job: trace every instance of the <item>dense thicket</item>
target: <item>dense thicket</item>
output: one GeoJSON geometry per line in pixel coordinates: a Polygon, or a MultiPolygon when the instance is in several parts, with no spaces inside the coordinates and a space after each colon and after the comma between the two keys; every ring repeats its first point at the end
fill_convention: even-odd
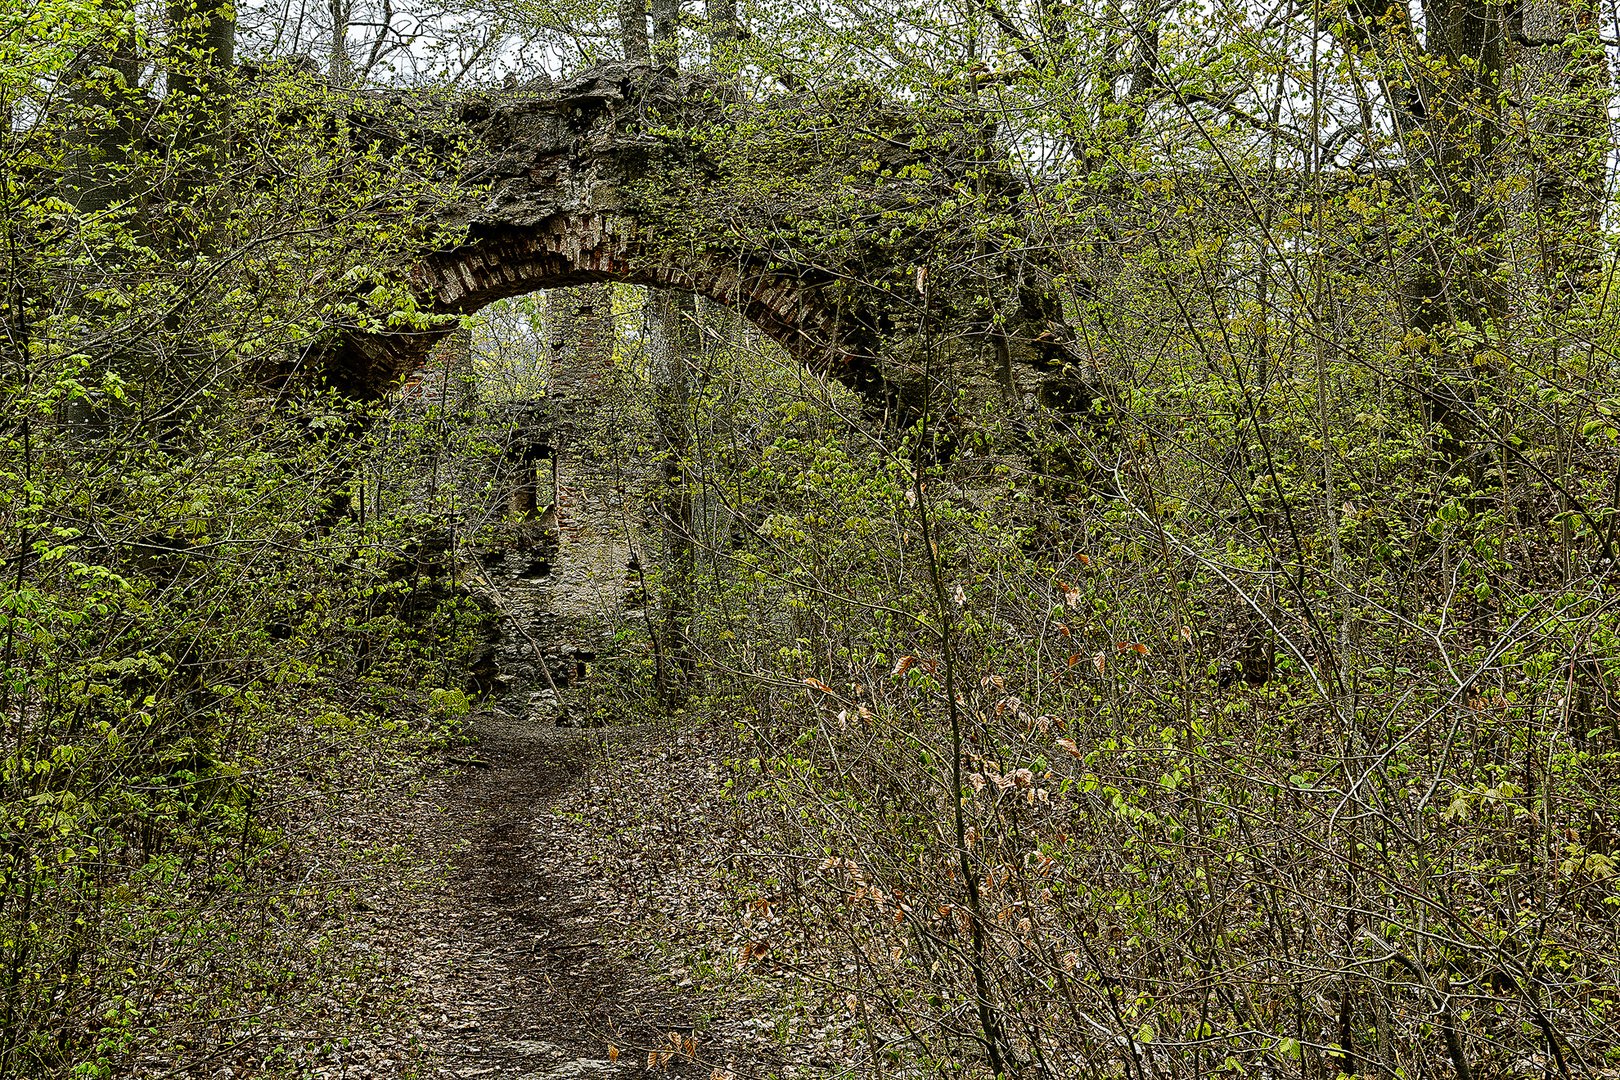
{"type": "Polygon", "coordinates": [[[70,3],[7,9],[0,41],[5,308],[0,318],[0,554],[0,713],[5,729],[0,791],[0,1075],[162,1073],[294,1020],[320,1029],[318,989],[351,974],[321,926],[366,859],[345,863],[329,820],[342,798],[384,784],[400,751],[440,739],[459,712],[484,613],[442,582],[444,563],[424,554],[450,503],[444,498],[395,499],[387,514],[358,518],[341,509],[377,443],[355,437],[366,421],[390,435],[389,461],[444,456],[447,435],[430,410],[394,423],[325,392],[303,373],[310,350],[330,328],[411,318],[383,277],[424,231],[421,209],[441,197],[404,150],[386,163],[348,129],[346,101],[296,66],[228,67],[218,13],[174,7],[167,40],[125,7],[70,3]]]}
{"type": "Polygon", "coordinates": [[[737,726],[736,785],[776,837],[738,882],[748,897],[809,919],[803,949],[836,934],[876,1053],[893,1064],[1022,1074],[1577,1075],[1613,1068],[1617,968],[1613,719],[1614,325],[1608,288],[1609,76],[1596,14],[1577,6],[1269,9],[984,3],[903,11],[898,26],[857,5],[797,8],[789,37],[759,46],[796,79],[857,66],[958,128],[988,130],[1029,172],[1018,211],[985,212],[978,250],[930,243],[939,204],[841,230],[842,220],[805,215],[819,243],[916,243],[913,359],[941,375],[927,419],[879,441],[850,422],[859,407],[831,392],[810,408],[778,380],[762,393],[750,360],[697,362],[680,475],[714,518],[690,533],[712,552],[687,631],[713,711],[737,726]],[[1092,400],[951,400],[963,355],[994,371],[997,353],[935,314],[1010,253],[1031,289],[1051,289],[1069,317],[1067,356],[1092,400]]]}
{"type": "MultiPolygon", "coordinates": [[[[510,8],[494,23],[563,65],[621,53],[719,70],[740,99],[886,97],[916,111],[919,146],[971,147],[1018,180],[941,185],[913,170],[916,203],[817,203],[816,134],[751,107],[730,127],[675,133],[729,163],[749,195],[792,207],[794,259],[847,268],[851,251],[904,252],[877,281],[906,313],[887,346],[929,389],[901,429],[705,307],[653,296],[639,325],[622,310],[617,360],[630,415],[600,452],[646,470],[658,563],[644,568],[657,615],[619,624],[590,700],[649,711],[679,704],[729,755],[739,810],[769,837],[734,872],[739,901],[792,914],[804,956],[833,941],[872,1073],[1041,1076],[1581,1076],[1620,1068],[1620,795],[1614,581],[1620,485],[1606,16],[1581,2],[1251,5],[976,0],[871,8],[849,3],[510,8]],[[991,306],[1011,282],[1062,316],[1047,342],[1051,393],[1023,396],[1002,376],[1007,343],[951,314],[991,306]]],[[[321,970],[268,944],[296,894],[302,827],[290,808],[350,760],[434,735],[463,688],[478,618],[466,597],[413,571],[424,542],[470,543],[492,500],[441,480],[479,432],[434,410],[391,421],[319,388],[312,361],[340,330],[424,324],[400,273],[417,250],[447,243],[432,209],[452,191],[453,132],[355,137],[350,86],[414,55],[346,4],[330,7],[324,80],[258,25],[238,59],[229,8],[172,6],[160,26],[133,8],[59,1],[9,14],[0,53],[6,277],[3,434],[5,819],[0,849],[0,1072],[102,1071],[236,1011],[269,1010],[321,970]],[[190,990],[204,974],[244,1002],[211,1014],[190,990]]],[[[446,31],[447,81],[540,56],[446,31]]],[[[670,221],[671,244],[734,239],[748,220],[670,221]]],[[[537,315],[485,331],[514,350],[534,335],[537,315]]],[[[499,394],[534,395],[534,364],[526,357],[499,394]]]]}

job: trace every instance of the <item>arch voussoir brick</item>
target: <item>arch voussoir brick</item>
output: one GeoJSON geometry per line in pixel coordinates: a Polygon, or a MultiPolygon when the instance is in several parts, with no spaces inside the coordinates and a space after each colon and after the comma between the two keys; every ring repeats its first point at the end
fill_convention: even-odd
{"type": "MultiPolygon", "coordinates": [[[[441,209],[440,218],[463,235],[456,246],[423,252],[408,278],[420,308],[434,315],[468,315],[499,299],[547,289],[610,281],[693,292],[735,309],[799,360],[885,398],[904,397],[906,339],[917,340],[916,269],[928,249],[872,240],[806,240],[804,218],[820,215],[830,238],[841,232],[833,206],[859,213],[953,199],[968,175],[983,176],[980,152],[943,150],[901,105],[856,104],[854,118],[822,115],[824,99],[796,104],[807,168],[823,179],[800,183],[793,199],[759,189],[761,181],[686,132],[713,131],[760,107],[736,101],[713,79],[641,64],[602,65],[560,85],[531,87],[460,106],[465,138],[474,148],[460,165],[471,194],[441,209]],[[835,125],[843,138],[823,137],[835,125]]],[[[992,272],[960,297],[930,296],[931,311],[957,342],[982,342],[1008,392],[1025,393],[1066,362],[1058,305],[1029,287],[1033,271],[1024,266],[1001,282],[992,272]]],[[[368,397],[383,393],[422,364],[453,322],[426,329],[352,334],[327,360],[328,375],[340,386],[368,397]]],[[[955,379],[973,365],[956,363],[955,379]]]]}

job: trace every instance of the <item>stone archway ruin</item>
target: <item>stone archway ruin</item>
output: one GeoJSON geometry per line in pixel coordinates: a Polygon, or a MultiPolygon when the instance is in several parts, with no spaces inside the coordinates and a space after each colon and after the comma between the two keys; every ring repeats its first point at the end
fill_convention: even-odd
{"type": "MultiPolygon", "coordinates": [[[[477,194],[438,210],[440,220],[464,232],[456,247],[426,251],[409,276],[421,309],[437,315],[469,315],[492,301],[549,288],[610,281],[692,292],[733,308],[798,359],[846,381],[869,397],[904,397],[903,342],[918,333],[917,271],[942,238],[986,264],[967,225],[979,207],[919,238],[876,226],[898,213],[951,204],[971,175],[982,191],[991,173],[1003,205],[1014,206],[1023,189],[983,158],[984,140],[944,142],[911,111],[856,87],[845,95],[753,105],[733,100],[714,79],[641,64],[614,63],[594,68],[564,84],[523,87],[460,105],[456,125],[472,149],[461,170],[477,194]],[[767,155],[785,144],[798,156],[783,169],[803,171],[782,186],[737,162],[757,146],[767,155]],[[826,243],[844,206],[851,215],[849,243],[826,243]],[[735,133],[748,122],[759,125],[754,144],[735,133]],[[822,232],[806,239],[806,221],[822,232]]],[[[983,288],[931,298],[932,316],[981,346],[977,363],[953,363],[953,380],[998,382],[1007,394],[1035,391],[1068,361],[1066,330],[1054,299],[1032,284],[1028,268],[997,268],[977,270],[983,288]]],[[[447,327],[422,331],[351,334],[325,365],[335,384],[374,396],[420,365],[447,327]]]]}
{"type": "MultiPolygon", "coordinates": [[[[935,379],[1022,401],[1072,377],[1059,308],[1030,268],[999,261],[972,231],[983,206],[946,211],[967,190],[984,191],[1002,209],[1014,214],[1024,189],[983,157],[988,138],[934,133],[913,112],[864,90],[756,105],[735,100],[715,80],[645,65],[618,63],[595,68],[561,85],[532,86],[460,105],[455,126],[471,149],[460,168],[475,194],[439,208],[438,217],[462,237],[453,247],[424,251],[408,278],[420,309],[435,315],[468,315],[499,299],[602,282],[699,294],[736,311],[806,366],[836,377],[887,413],[915,414],[922,384],[935,379]],[[922,269],[942,249],[977,269],[973,288],[928,282],[922,269]],[[929,371],[915,363],[925,315],[948,335],[953,353],[929,371]],[[780,185],[749,158],[755,152],[793,154],[780,185]],[[935,209],[933,232],[914,235],[892,225],[935,209]]],[[[624,525],[628,500],[569,447],[582,446],[580,416],[603,361],[558,357],[548,404],[541,412],[554,487],[553,631],[559,657],[592,654],[601,629],[573,596],[625,594],[633,544],[624,525]]],[[[328,377],[349,392],[377,397],[422,365],[453,324],[426,330],[352,334],[325,360],[328,377]]]]}
{"type": "MultiPolygon", "coordinates": [[[[858,367],[862,351],[859,328],[842,323],[839,312],[789,274],[724,264],[717,259],[695,258],[680,264],[638,257],[638,234],[635,225],[606,213],[554,216],[534,226],[480,227],[469,244],[427,257],[414,271],[413,284],[432,299],[435,312],[471,313],[493,301],[545,289],[609,282],[696,293],[736,310],[797,358],[838,369],[858,367]]],[[[377,354],[391,371],[404,371],[425,356],[433,335],[372,338],[380,347],[377,354]]]]}

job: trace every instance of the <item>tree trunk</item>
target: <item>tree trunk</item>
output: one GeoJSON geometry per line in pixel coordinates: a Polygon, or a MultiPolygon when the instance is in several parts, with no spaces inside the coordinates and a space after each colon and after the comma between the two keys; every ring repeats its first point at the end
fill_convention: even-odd
{"type": "Polygon", "coordinates": [[[632,61],[644,61],[650,58],[647,31],[647,0],[619,0],[618,15],[622,48],[626,59],[632,61]]]}
{"type": "Polygon", "coordinates": [[[679,51],[678,25],[680,9],[680,0],[651,0],[651,11],[653,27],[652,48],[652,59],[659,65],[674,67],[678,65],[679,51]]]}
{"type": "Polygon", "coordinates": [[[705,11],[711,44],[711,66],[718,72],[723,72],[733,66],[735,45],[742,37],[741,27],[738,16],[736,0],[706,0],[705,11]]]}
{"type": "Polygon", "coordinates": [[[666,683],[660,689],[666,701],[676,700],[695,665],[689,635],[695,577],[694,503],[687,469],[691,451],[688,381],[688,367],[700,347],[693,294],[649,290],[647,308],[647,358],[662,454],[657,512],[663,533],[663,571],[662,654],[669,659],[666,683]]]}
{"type": "MultiPolygon", "coordinates": [[[[64,144],[63,192],[66,200],[84,217],[95,216],[127,201],[131,195],[132,148],[150,111],[150,102],[138,84],[141,61],[136,45],[137,22],[132,7],[120,6],[106,11],[109,34],[105,47],[87,52],[66,73],[68,113],[64,144]]],[[[57,419],[69,439],[77,440],[100,432],[105,417],[97,417],[90,398],[76,395],[59,403],[57,419]]],[[[103,314],[98,302],[85,299],[83,311],[93,321],[103,314]]],[[[97,368],[80,375],[90,381],[102,374],[102,360],[97,357],[97,368]]]]}
{"type": "MultiPolygon", "coordinates": [[[[1605,56],[1586,0],[1530,0],[1518,5],[1486,0],[1423,0],[1424,30],[1421,41],[1405,5],[1388,0],[1351,0],[1344,29],[1347,47],[1371,53],[1406,161],[1411,218],[1400,245],[1407,267],[1402,291],[1411,341],[1427,361],[1410,380],[1433,427],[1435,449],[1470,482],[1475,503],[1487,489],[1497,488],[1505,515],[1514,504],[1512,433],[1492,419],[1496,404],[1516,391],[1504,351],[1516,348],[1516,324],[1538,317],[1559,317],[1597,280],[1604,169],[1610,144],[1605,56]]],[[[1531,338],[1560,335],[1560,328],[1541,328],[1531,338]]]]}
{"type": "Polygon", "coordinates": [[[170,99],[191,113],[198,122],[214,114],[220,103],[212,95],[219,85],[221,73],[230,69],[234,63],[235,7],[229,0],[170,0],[168,7],[169,29],[168,54],[168,92],[170,99]]]}
{"type": "Polygon", "coordinates": [[[329,0],[328,6],[332,22],[332,28],[329,46],[329,59],[328,76],[331,82],[338,86],[349,86],[353,80],[353,62],[347,46],[347,38],[352,19],[353,0],[329,0]]]}
{"type": "Polygon", "coordinates": [[[1532,0],[1515,9],[1507,25],[1515,61],[1509,88],[1523,142],[1516,149],[1527,161],[1530,185],[1515,215],[1524,219],[1524,227],[1516,230],[1536,267],[1530,283],[1540,291],[1543,309],[1557,314],[1567,310],[1573,297],[1592,289],[1603,258],[1600,231],[1605,196],[1604,181],[1611,132],[1607,107],[1611,84],[1594,8],[1565,0],[1532,0]]]}
{"type": "Polygon", "coordinates": [[[64,181],[68,199],[80,213],[88,214],[107,209],[127,196],[126,176],[131,150],[148,100],[138,85],[141,60],[136,48],[136,24],[133,10],[127,8],[108,10],[109,22],[118,29],[105,48],[84,54],[67,74],[70,116],[65,159],[64,181]]]}

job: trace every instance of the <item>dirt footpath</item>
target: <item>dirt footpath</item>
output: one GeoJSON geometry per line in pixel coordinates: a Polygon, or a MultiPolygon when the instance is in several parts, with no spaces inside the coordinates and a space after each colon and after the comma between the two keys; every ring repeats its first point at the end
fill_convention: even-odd
{"type": "Polygon", "coordinates": [[[678,963],[694,939],[732,921],[710,857],[725,841],[703,816],[719,810],[702,792],[713,772],[690,753],[667,753],[652,745],[661,735],[646,729],[566,729],[497,712],[475,720],[476,744],[449,755],[457,767],[433,779],[395,827],[421,858],[445,866],[443,878],[378,900],[375,941],[415,1016],[406,1061],[374,1072],[384,1076],[529,1080],[646,1075],[650,1057],[659,1075],[731,1078],[780,1074],[752,1023],[731,1021],[706,995],[700,977],[678,963]],[[679,840],[695,827],[705,837],[699,846],[679,840]],[[669,821],[673,807],[691,820],[669,821]]]}

